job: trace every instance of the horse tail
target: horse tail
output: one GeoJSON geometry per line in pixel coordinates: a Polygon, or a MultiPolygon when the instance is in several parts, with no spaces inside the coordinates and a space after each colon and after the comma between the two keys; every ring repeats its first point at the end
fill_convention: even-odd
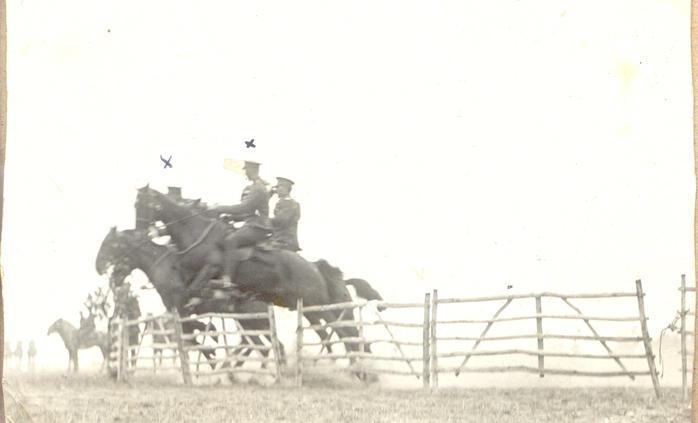
{"type": "MultiPolygon", "coordinates": [[[[383,301],[383,299],[379,292],[372,287],[366,280],[356,278],[352,278],[344,281],[346,285],[350,285],[354,287],[357,295],[358,296],[367,300],[383,301]]],[[[385,307],[381,306],[377,306],[379,311],[384,311],[385,307]]]]}
{"type": "Polygon", "coordinates": [[[372,300],[383,301],[383,299],[379,292],[378,292],[366,281],[362,279],[353,278],[351,279],[345,280],[345,284],[353,286],[355,288],[357,296],[358,296],[367,300],[372,300]]]}

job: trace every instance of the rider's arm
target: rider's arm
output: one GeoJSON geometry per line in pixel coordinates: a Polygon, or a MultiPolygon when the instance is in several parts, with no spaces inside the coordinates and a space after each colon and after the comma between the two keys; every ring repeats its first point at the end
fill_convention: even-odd
{"type": "Polygon", "coordinates": [[[254,188],[240,204],[229,206],[219,206],[215,208],[215,211],[219,213],[224,213],[232,215],[236,217],[244,218],[254,214],[258,204],[264,201],[268,201],[268,194],[263,188],[254,188]]]}

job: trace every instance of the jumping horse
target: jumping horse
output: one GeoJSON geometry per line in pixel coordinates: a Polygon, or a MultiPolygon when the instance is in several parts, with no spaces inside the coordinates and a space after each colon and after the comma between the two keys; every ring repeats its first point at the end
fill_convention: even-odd
{"type": "MultiPolygon", "coordinates": [[[[173,302],[169,294],[169,287],[165,286],[170,280],[176,285],[176,279],[169,279],[171,272],[159,271],[152,266],[147,265],[147,256],[137,249],[131,250],[127,244],[123,244],[119,241],[113,242],[104,242],[97,256],[113,260],[115,265],[110,275],[110,285],[115,292],[124,292],[128,291],[124,282],[127,276],[136,268],[143,270],[150,278],[157,277],[151,280],[166,307],[173,302]],[[114,260],[113,257],[120,257],[120,260],[114,260]]],[[[121,298],[117,301],[117,310],[120,306],[123,314],[130,320],[136,320],[142,316],[140,308],[136,297],[129,295],[116,295],[121,298]]],[[[197,330],[203,332],[216,331],[216,327],[212,323],[206,324],[199,321],[184,321],[182,325],[182,332],[190,336],[197,330]]],[[[136,346],[140,340],[140,330],[137,325],[133,325],[129,332],[129,343],[136,346]]],[[[215,348],[206,348],[201,350],[212,368],[215,368],[215,348]]],[[[167,343],[168,339],[157,333],[153,342],[160,343],[167,343]]],[[[193,336],[184,342],[189,345],[202,345],[193,336]]],[[[162,349],[157,348],[153,350],[154,356],[162,356],[162,349]]],[[[114,227],[108,235],[117,235],[114,227]]],[[[158,247],[165,248],[154,243],[148,239],[148,243],[158,247]]],[[[214,341],[218,343],[218,336],[210,336],[214,341]]],[[[103,275],[106,271],[106,267],[97,270],[102,270],[103,275]]],[[[146,243],[142,243],[139,247],[144,247],[146,243]]],[[[166,329],[161,327],[154,330],[166,329]]],[[[169,311],[173,310],[170,306],[169,311]]]]}
{"type": "MultiPolygon", "coordinates": [[[[304,306],[323,305],[352,301],[343,279],[322,274],[320,269],[297,254],[286,250],[261,251],[254,248],[247,248],[243,254],[247,259],[239,264],[234,283],[240,290],[259,294],[263,300],[294,311],[298,299],[303,299],[304,306]]],[[[220,276],[223,257],[222,241],[229,231],[230,226],[219,220],[205,217],[203,211],[196,212],[146,185],[139,189],[136,200],[136,229],[146,230],[158,221],[163,223],[177,248],[182,273],[195,287],[220,276]]],[[[341,313],[338,309],[303,313],[311,323],[322,321],[354,320],[353,313],[341,313]]],[[[352,326],[334,328],[340,339],[358,337],[358,329],[352,326]]],[[[346,351],[355,351],[359,349],[356,340],[344,341],[346,351]]]]}

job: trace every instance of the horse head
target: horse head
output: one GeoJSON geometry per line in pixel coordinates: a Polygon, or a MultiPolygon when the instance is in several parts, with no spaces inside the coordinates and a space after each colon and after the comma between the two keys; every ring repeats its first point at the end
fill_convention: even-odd
{"type": "Polygon", "coordinates": [[[118,235],[116,226],[113,226],[103,240],[97,255],[95,263],[95,267],[98,274],[101,275],[105,274],[109,265],[111,260],[113,260],[115,252],[114,251],[119,245],[118,235]]]}
{"type": "Polygon", "coordinates": [[[62,325],[63,319],[61,318],[62,319],[57,319],[49,328],[47,332],[47,336],[51,335],[53,333],[57,333],[62,325]]]}
{"type": "Polygon", "coordinates": [[[161,193],[151,187],[150,189],[149,184],[138,189],[135,205],[136,215],[136,230],[148,230],[148,228],[158,220],[159,214],[163,208],[163,203],[167,201],[172,202],[166,195],[161,193]]]}
{"type": "Polygon", "coordinates": [[[115,263],[113,267],[112,271],[109,277],[110,285],[111,289],[117,288],[122,286],[126,278],[130,275],[134,268],[131,262],[131,258],[125,257],[116,263],[115,263]]]}

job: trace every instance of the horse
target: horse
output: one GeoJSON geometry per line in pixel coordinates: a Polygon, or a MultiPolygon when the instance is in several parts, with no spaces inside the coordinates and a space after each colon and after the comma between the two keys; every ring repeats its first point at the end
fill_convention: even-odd
{"type": "MultiPolygon", "coordinates": [[[[116,231],[113,227],[105,238],[98,254],[104,263],[119,260],[111,275],[114,284],[120,285],[125,277],[137,268],[145,272],[166,306],[183,302],[185,298],[182,277],[179,264],[177,262],[178,256],[166,247],[153,242],[143,231],[129,230],[116,231]]],[[[198,314],[209,312],[256,313],[267,311],[267,304],[249,295],[243,295],[223,302],[217,301],[210,301],[198,306],[192,311],[198,314]]],[[[269,319],[260,319],[242,319],[237,321],[244,330],[270,330],[269,319]]],[[[257,335],[242,337],[242,343],[236,351],[244,349],[243,356],[249,355],[253,349],[244,347],[254,345],[263,346],[265,342],[257,335]]],[[[183,323],[183,332],[190,333],[193,329],[206,330],[199,327],[190,327],[203,322],[187,321],[183,323]]],[[[280,359],[284,361],[284,347],[280,345],[280,359]]],[[[168,339],[160,338],[156,342],[167,343],[168,339]]],[[[261,350],[262,354],[267,358],[269,350],[261,350]]],[[[270,343],[271,337],[262,335],[270,343]]],[[[237,362],[236,367],[243,363],[237,362]]]]}
{"type": "MultiPolygon", "coordinates": [[[[103,243],[97,256],[112,257],[121,257],[115,263],[110,278],[110,285],[115,292],[125,287],[125,278],[136,268],[143,270],[149,277],[166,307],[174,303],[170,294],[171,286],[177,286],[177,278],[168,270],[166,262],[164,270],[154,268],[159,263],[149,263],[145,257],[140,255],[141,250],[131,250],[127,244],[107,242],[109,235],[118,235],[114,227],[103,243]],[[111,247],[114,251],[105,251],[111,247]]],[[[118,308],[130,320],[135,320],[141,317],[141,311],[136,297],[128,294],[128,297],[116,302],[115,316],[118,308]]],[[[182,323],[182,334],[192,334],[197,330],[204,332],[217,330],[213,323],[205,324],[199,321],[186,321],[182,323]]],[[[140,330],[137,325],[132,325],[129,336],[129,344],[134,345],[139,343],[140,330]]],[[[206,348],[201,350],[212,368],[215,369],[215,348],[206,348]]],[[[156,343],[169,343],[169,337],[157,333],[152,340],[156,343]]],[[[194,338],[185,340],[185,344],[198,346],[203,345],[194,338]]],[[[153,352],[154,356],[159,356],[161,365],[162,348],[154,348],[153,352]]],[[[156,247],[167,248],[154,243],[147,237],[148,244],[156,247]]],[[[163,330],[167,328],[160,327],[160,323],[156,321],[158,326],[153,330],[163,330]]],[[[214,341],[218,343],[218,335],[210,336],[214,341]]],[[[144,247],[146,242],[142,242],[136,247],[144,247]]],[[[106,267],[97,271],[103,270],[101,274],[106,273],[106,267]]],[[[168,308],[168,312],[176,309],[168,308]]]]}
{"type": "MultiPolygon", "coordinates": [[[[259,294],[263,300],[294,311],[297,300],[302,299],[305,306],[322,305],[352,301],[343,280],[324,276],[318,268],[295,253],[287,250],[274,250],[262,252],[254,248],[248,248],[244,254],[247,259],[240,262],[234,282],[241,290],[259,294]]],[[[204,216],[205,212],[196,212],[146,185],[138,190],[135,206],[136,210],[136,229],[146,230],[150,225],[160,221],[164,223],[173,242],[177,245],[182,271],[192,282],[193,287],[197,287],[216,277],[220,277],[224,251],[221,243],[229,230],[229,225],[217,219],[211,219],[204,216]]],[[[326,310],[303,314],[311,323],[321,321],[354,320],[352,313],[342,313],[337,310],[326,310]]],[[[359,334],[355,326],[334,328],[340,338],[357,338],[359,334]]],[[[345,341],[345,350],[358,352],[359,348],[355,341],[345,341]]]]}
{"type": "Polygon", "coordinates": [[[16,358],[16,366],[17,370],[21,370],[21,367],[24,350],[23,352],[23,345],[21,341],[18,341],[15,348],[14,355],[16,358]]]}
{"type": "MultiPolygon", "coordinates": [[[[370,301],[374,300],[379,301],[383,301],[382,297],[366,280],[355,278],[344,280],[341,270],[331,265],[326,259],[321,259],[312,263],[326,280],[330,280],[335,282],[329,286],[334,288],[342,279],[345,286],[349,285],[354,287],[356,296],[370,301]]],[[[196,214],[204,214],[210,212],[202,202],[201,204],[201,199],[189,200],[184,200],[180,199],[174,201],[178,204],[183,205],[196,214]]],[[[329,341],[330,337],[329,330],[319,329],[314,330],[322,341],[329,341]]],[[[312,313],[303,314],[313,326],[321,323],[319,319],[312,313]]],[[[324,346],[330,354],[332,352],[331,343],[324,346]]],[[[331,296],[343,296],[343,292],[334,292],[331,296]]],[[[377,310],[382,311],[386,308],[379,305],[377,310]]]]}
{"type": "Polygon", "coordinates": [[[29,343],[28,350],[28,368],[31,372],[35,370],[35,358],[37,354],[37,351],[35,343],[32,339],[29,343]]]}
{"type": "Polygon", "coordinates": [[[58,333],[68,351],[69,355],[68,371],[78,372],[79,368],[78,359],[78,350],[91,348],[95,346],[99,347],[104,360],[102,365],[102,369],[108,359],[109,351],[109,342],[108,335],[103,332],[93,331],[87,334],[83,337],[79,336],[79,329],[75,328],[72,324],[62,319],[58,319],[50,326],[47,332],[47,337],[54,333],[58,333]]]}

